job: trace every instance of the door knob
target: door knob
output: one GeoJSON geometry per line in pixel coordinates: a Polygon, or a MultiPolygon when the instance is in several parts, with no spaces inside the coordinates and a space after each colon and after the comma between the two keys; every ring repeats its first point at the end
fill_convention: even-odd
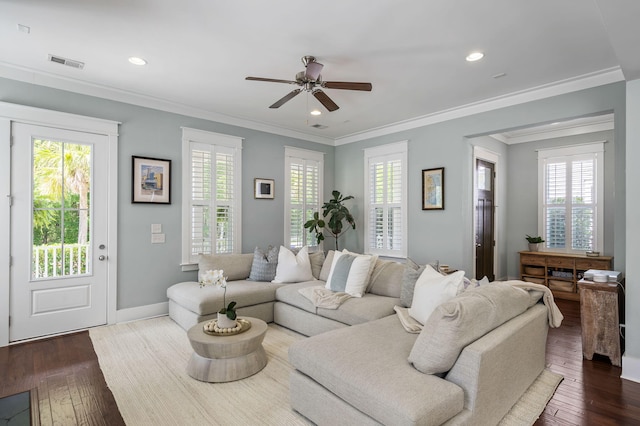
{"type": "Polygon", "coordinates": [[[100,255],[98,258],[98,260],[102,261],[106,260],[106,256],[104,255],[100,255]]]}

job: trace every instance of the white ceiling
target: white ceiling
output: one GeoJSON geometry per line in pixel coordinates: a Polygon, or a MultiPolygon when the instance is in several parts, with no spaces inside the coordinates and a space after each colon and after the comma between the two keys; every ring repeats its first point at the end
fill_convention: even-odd
{"type": "Polygon", "coordinates": [[[515,102],[532,92],[559,93],[619,80],[640,78],[640,25],[640,2],[636,0],[428,0],[312,2],[305,0],[187,0],[0,0],[0,76],[162,109],[326,143],[346,142],[434,117],[490,101],[515,102]],[[291,80],[303,67],[300,57],[313,54],[324,65],[323,80],[372,82],[373,92],[324,90],[341,108],[314,118],[307,113],[313,108],[323,109],[316,99],[304,92],[277,110],[267,108],[295,87],[285,84],[245,81],[246,75],[291,80]],[[82,70],[48,62],[49,53],[86,63],[82,70]],[[485,59],[474,63],[465,62],[465,56],[476,49],[485,53],[485,59]],[[138,68],[127,61],[128,56],[143,56],[149,64],[138,68]],[[18,24],[30,27],[30,33],[19,31],[18,24]],[[312,123],[329,127],[315,130],[312,123]]]}

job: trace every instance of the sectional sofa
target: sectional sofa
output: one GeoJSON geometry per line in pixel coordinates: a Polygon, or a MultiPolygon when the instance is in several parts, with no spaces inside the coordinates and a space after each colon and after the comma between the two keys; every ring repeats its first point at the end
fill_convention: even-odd
{"type": "MultiPolygon", "coordinates": [[[[405,264],[378,259],[372,269],[367,291],[362,298],[349,298],[336,309],[319,308],[300,293],[301,289],[324,284],[332,263],[318,254],[311,256],[313,275],[317,280],[291,284],[248,281],[254,254],[204,256],[200,263],[200,270],[223,269],[229,280],[226,298],[237,302],[238,313],[278,324],[310,337],[294,343],[289,350],[289,359],[295,370],[291,374],[290,391],[292,408],[316,424],[458,425],[497,424],[544,369],[546,340],[549,323],[547,307],[538,301],[540,292],[528,292],[499,284],[476,288],[437,307],[438,314],[431,315],[420,333],[407,333],[393,308],[400,304],[405,264]]],[[[175,284],[167,290],[170,317],[186,330],[197,323],[214,317],[222,305],[222,290],[213,288],[201,288],[196,281],[175,284]]]]}

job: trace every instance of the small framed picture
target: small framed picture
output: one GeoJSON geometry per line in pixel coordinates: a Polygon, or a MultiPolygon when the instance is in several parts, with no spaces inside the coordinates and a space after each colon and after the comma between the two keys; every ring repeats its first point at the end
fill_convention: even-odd
{"type": "Polygon", "coordinates": [[[444,167],[438,168],[426,169],[422,170],[422,210],[444,210],[444,167]]]}
{"type": "Polygon", "coordinates": [[[274,180],[272,179],[254,178],[254,198],[259,199],[274,199],[274,180]]]}
{"type": "Polygon", "coordinates": [[[171,181],[171,160],[144,157],[132,156],[132,203],[142,203],[171,204],[171,195],[170,191],[171,181]]]}

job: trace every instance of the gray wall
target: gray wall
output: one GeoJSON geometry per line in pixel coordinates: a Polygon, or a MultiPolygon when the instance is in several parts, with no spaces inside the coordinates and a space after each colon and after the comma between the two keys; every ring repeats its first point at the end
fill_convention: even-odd
{"type": "MultiPolygon", "coordinates": [[[[473,271],[472,200],[472,150],[470,138],[486,135],[506,130],[588,115],[614,112],[615,120],[613,161],[607,168],[613,171],[614,181],[608,186],[615,189],[608,212],[608,229],[613,229],[613,234],[607,236],[607,254],[615,256],[615,267],[624,270],[625,263],[625,83],[616,83],[469,116],[336,147],[335,174],[336,187],[356,197],[357,207],[353,209],[359,225],[364,223],[362,207],[363,193],[363,148],[405,140],[409,141],[408,198],[408,256],[419,262],[430,262],[437,259],[465,271],[473,271]],[[445,166],[445,211],[422,211],[420,203],[422,169],[445,166]]],[[[506,214],[507,228],[506,253],[499,253],[506,261],[508,271],[514,271],[517,266],[515,253],[525,248],[524,233],[537,230],[537,209],[534,196],[529,206],[506,214]]],[[[358,251],[363,249],[363,231],[361,227],[356,232],[348,233],[344,240],[347,248],[358,251]]],[[[525,185],[523,177],[520,184],[510,182],[506,194],[514,194],[521,190],[518,185],[525,185]]],[[[508,164],[507,171],[508,178],[522,177],[515,166],[508,164]]],[[[537,179],[535,174],[528,178],[537,188],[537,179]]],[[[536,168],[537,160],[533,156],[531,167],[536,168]]],[[[507,211],[514,202],[507,200],[507,211]]]]}
{"type": "Polygon", "coordinates": [[[119,128],[118,183],[118,309],[142,306],[166,301],[166,288],[177,282],[196,279],[196,272],[182,272],[180,267],[181,255],[181,126],[244,137],[242,159],[242,205],[243,209],[242,252],[251,252],[256,245],[282,244],[284,233],[284,199],[283,195],[284,163],[284,146],[288,145],[325,152],[324,187],[327,195],[333,186],[334,166],[334,147],[219,123],[103,99],[0,78],[0,101],[118,121],[122,123],[119,128]],[[131,155],[155,157],[172,160],[172,205],[131,204],[131,155]],[[257,200],[253,198],[253,181],[255,177],[275,179],[275,200],[257,200]],[[166,237],[166,244],[150,244],[150,223],[161,223],[166,237]]]}
{"type": "Polygon", "coordinates": [[[640,168],[636,165],[640,155],[640,114],[640,80],[636,80],[627,84],[627,115],[634,118],[628,120],[626,129],[627,143],[627,149],[626,156],[627,160],[626,179],[628,191],[627,196],[627,248],[626,287],[626,346],[625,357],[630,357],[634,359],[631,365],[635,371],[628,373],[627,362],[623,357],[623,377],[633,374],[636,376],[630,379],[640,381],[640,310],[635,306],[640,297],[640,246],[638,242],[640,238],[640,222],[638,218],[640,210],[640,168]]]}

